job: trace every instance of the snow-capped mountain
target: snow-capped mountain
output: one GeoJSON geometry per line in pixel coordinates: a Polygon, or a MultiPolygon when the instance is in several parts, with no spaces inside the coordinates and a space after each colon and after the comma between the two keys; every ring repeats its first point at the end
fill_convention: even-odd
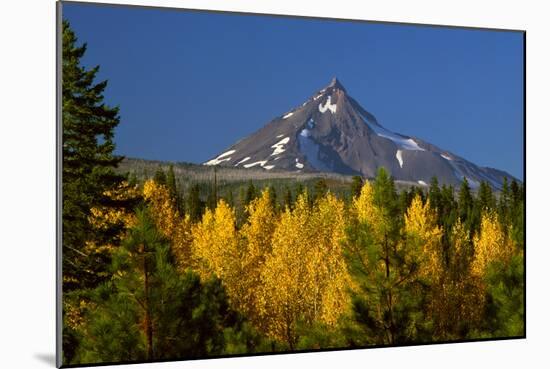
{"type": "Polygon", "coordinates": [[[231,146],[221,154],[203,164],[208,165],[220,165],[247,168],[262,168],[266,170],[280,169],[302,172],[307,171],[334,172],[344,174],[355,174],[370,178],[375,176],[378,168],[384,166],[396,180],[415,182],[421,185],[427,185],[432,177],[436,176],[441,183],[457,185],[466,177],[472,187],[477,187],[481,181],[487,181],[493,188],[500,188],[504,177],[514,178],[507,173],[496,169],[478,166],[454,154],[420,139],[393,132],[380,125],[375,117],[360,106],[346,91],[335,77],[328,86],[322,89],[301,105],[272,120],[259,130],[231,146]]]}

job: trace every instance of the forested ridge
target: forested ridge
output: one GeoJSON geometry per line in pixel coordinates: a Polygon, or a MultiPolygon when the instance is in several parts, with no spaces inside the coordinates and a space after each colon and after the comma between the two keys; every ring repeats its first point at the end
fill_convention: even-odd
{"type": "Polygon", "coordinates": [[[139,178],[116,170],[122,158],[114,155],[113,129],[119,124],[118,109],[103,104],[103,92],[108,83],[94,81],[99,68],[86,69],[79,64],[87,46],[79,45],[67,21],[63,23],[63,360],[64,365],[107,362],[164,360],[238,354],[421,343],[524,336],[524,275],[524,186],[516,181],[504,182],[501,192],[495,194],[486,182],[474,193],[465,179],[458,189],[439,184],[434,177],[427,189],[414,187],[397,190],[394,181],[382,167],[372,181],[356,177],[346,187],[334,192],[325,178],[310,184],[283,182],[267,186],[250,182],[239,187],[219,186],[216,180],[183,188],[172,167],[139,178]]]}

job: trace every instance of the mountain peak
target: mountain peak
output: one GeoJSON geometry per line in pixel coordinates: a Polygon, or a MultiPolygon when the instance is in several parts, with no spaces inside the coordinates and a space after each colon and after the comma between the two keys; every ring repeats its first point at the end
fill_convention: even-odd
{"type": "Polygon", "coordinates": [[[337,78],[332,78],[329,85],[318,91],[302,104],[275,118],[252,134],[238,141],[218,155],[205,163],[205,165],[221,165],[246,169],[253,168],[276,172],[279,170],[295,172],[330,172],[342,175],[360,175],[367,178],[374,178],[380,166],[386,168],[393,178],[414,185],[426,187],[433,176],[437,177],[439,182],[454,186],[460,185],[465,177],[472,187],[478,187],[482,181],[488,181],[494,189],[500,189],[504,177],[513,178],[505,172],[482,168],[458,156],[419,139],[388,130],[378,123],[376,118],[351,97],[337,78]]]}
{"type": "Polygon", "coordinates": [[[339,89],[343,91],[346,91],[344,87],[336,77],[333,77],[330,83],[327,87],[328,88],[334,88],[339,89]]]}

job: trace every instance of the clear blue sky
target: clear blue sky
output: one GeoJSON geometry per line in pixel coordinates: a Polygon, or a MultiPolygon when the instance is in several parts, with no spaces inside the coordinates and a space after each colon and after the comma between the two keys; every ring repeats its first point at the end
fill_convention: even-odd
{"type": "Polygon", "coordinates": [[[501,169],[523,179],[523,37],[522,33],[290,18],[91,5],[64,3],[63,14],[70,22],[80,41],[89,43],[83,63],[88,66],[101,65],[99,78],[109,80],[106,96],[107,103],[120,106],[121,123],[116,131],[117,153],[132,157],[174,161],[203,162],[261,127],[275,117],[302,103],[336,76],[355,99],[387,128],[400,133],[416,136],[483,166],[501,169]]]}

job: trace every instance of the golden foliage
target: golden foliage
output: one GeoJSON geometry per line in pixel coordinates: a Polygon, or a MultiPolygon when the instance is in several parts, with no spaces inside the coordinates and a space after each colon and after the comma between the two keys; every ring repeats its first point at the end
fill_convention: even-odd
{"type": "Polygon", "coordinates": [[[482,215],[480,231],[474,238],[474,259],[472,263],[472,271],[474,275],[483,276],[488,265],[494,261],[499,261],[508,262],[514,251],[513,243],[507,236],[503,230],[498,220],[496,213],[492,212],[484,212],[482,215]]]}
{"type": "MultiPolygon", "coordinates": [[[[94,207],[90,209],[91,214],[89,218],[90,224],[99,230],[105,230],[116,224],[123,224],[125,230],[135,225],[135,215],[131,209],[119,208],[104,206],[99,207],[94,207]]],[[[116,189],[108,191],[104,193],[110,200],[125,200],[134,199],[140,197],[139,189],[135,186],[131,186],[124,180],[116,189]]],[[[118,235],[117,240],[120,240],[123,235],[118,235]]]]}
{"type": "Polygon", "coordinates": [[[94,303],[84,299],[79,299],[74,301],[67,299],[63,299],[63,307],[64,311],[63,320],[64,324],[73,329],[77,329],[81,327],[87,323],[85,316],[85,312],[90,310],[96,307],[94,303]]]}
{"type": "Polygon", "coordinates": [[[311,271],[315,276],[315,295],[314,305],[316,310],[320,310],[319,320],[327,325],[335,325],[340,315],[349,307],[349,300],[346,288],[350,285],[351,281],[343,254],[342,243],[345,238],[345,229],[346,225],[344,203],[329,192],[319,200],[313,213],[312,224],[312,241],[315,247],[310,265],[311,271]],[[318,309],[319,304],[322,308],[318,309]]]}
{"type": "Polygon", "coordinates": [[[433,279],[439,278],[443,270],[443,257],[441,244],[442,230],[437,224],[437,216],[435,210],[431,208],[429,200],[424,204],[420,196],[416,195],[413,199],[405,215],[405,225],[404,230],[407,240],[408,247],[416,248],[407,254],[419,255],[420,274],[433,279]]]}
{"type": "Polygon", "coordinates": [[[244,313],[253,324],[260,328],[264,326],[260,304],[260,293],[263,289],[261,274],[265,264],[265,260],[271,252],[272,237],[278,220],[272,207],[269,190],[265,189],[261,196],[255,199],[247,206],[248,220],[239,231],[235,230],[235,212],[221,199],[214,211],[206,210],[202,220],[193,227],[193,249],[199,272],[204,277],[214,274],[222,280],[227,290],[232,306],[244,313]]]}
{"type": "MultiPolygon", "coordinates": [[[[383,223],[383,215],[379,208],[374,205],[374,189],[370,182],[366,181],[364,184],[358,197],[353,199],[352,208],[352,213],[357,221],[363,223],[374,224],[378,224],[383,223]]],[[[380,234],[377,235],[380,237],[380,234]]]]}
{"type": "Polygon", "coordinates": [[[234,212],[224,200],[220,200],[217,205],[214,211],[207,209],[201,221],[192,227],[192,247],[193,255],[196,261],[199,274],[204,278],[208,278],[212,273],[222,279],[230,297],[233,301],[238,300],[238,295],[241,289],[240,287],[241,255],[239,248],[238,235],[235,225],[235,216],[234,212]]]}
{"type": "Polygon", "coordinates": [[[144,183],[143,192],[143,196],[148,202],[152,216],[158,229],[170,242],[179,269],[183,270],[193,265],[191,246],[192,240],[191,229],[191,222],[188,215],[182,217],[179,212],[176,206],[175,200],[171,197],[169,189],[165,186],[159,184],[153,180],[149,180],[144,183]]]}
{"type": "MultiPolygon", "coordinates": [[[[115,246],[125,237],[126,231],[134,225],[136,221],[135,213],[131,210],[123,207],[99,206],[90,208],[90,215],[88,219],[91,225],[98,231],[107,231],[114,227],[120,227],[120,232],[111,235],[109,241],[87,240],[81,252],[86,255],[101,254],[110,254],[115,246]]],[[[141,196],[140,192],[137,186],[131,186],[125,180],[116,188],[103,193],[111,200],[122,201],[136,199],[141,196]]]]}
{"type": "Polygon", "coordinates": [[[272,207],[269,190],[267,189],[262,192],[260,197],[253,200],[246,208],[248,215],[248,222],[242,227],[240,232],[242,236],[246,241],[245,264],[263,263],[262,259],[271,252],[271,241],[277,218],[272,207]]]}
{"type": "Polygon", "coordinates": [[[268,188],[262,192],[260,197],[255,199],[248,205],[246,209],[249,215],[247,223],[243,225],[240,231],[240,239],[242,251],[242,256],[241,269],[242,277],[240,283],[242,292],[239,297],[238,308],[245,313],[256,326],[261,327],[263,323],[258,300],[259,292],[262,288],[261,271],[264,266],[266,257],[271,253],[271,244],[274,230],[278,220],[271,203],[270,194],[268,188]]]}
{"type": "Polygon", "coordinates": [[[260,301],[267,332],[271,337],[287,342],[292,349],[297,341],[296,325],[299,319],[303,319],[306,323],[320,322],[330,325],[335,324],[337,319],[349,305],[346,290],[349,278],[342,254],[341,243],[344,236],[344,207],[342,202],[329,193],[318,201],[312,210],[309,205],[306,193],[298,197],[294,210],[286,209],[274,231],[272,246],[272,252],[266,259],[262,274],[263,289],[260,301]]]}

